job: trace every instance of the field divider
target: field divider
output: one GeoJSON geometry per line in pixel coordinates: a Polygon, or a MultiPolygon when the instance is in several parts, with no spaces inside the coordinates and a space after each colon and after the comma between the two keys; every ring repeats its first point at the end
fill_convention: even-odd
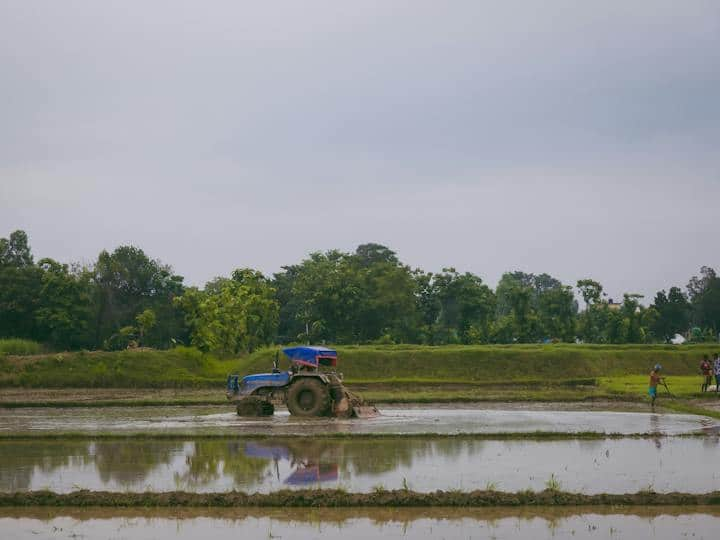
{"type": "Polygon", "coordinates": [[[691,432],[672,434],[645,432],[641,433],[610,433],[589,431],[585,432],[563,432],[543,431],[521,432],[489,432],[485,433],[471,432],[443,433],[428,432],[406,433],[349,433],[345,432],[325,433],[277,433],[270,435],[263,433],[233,433],[154,432],[131,432],[127,433],[115,432],[96,433],[90,432],[38,432],[0,433],[0,441],[85,440],[134,440],[138,439],[157,440],[214,440],[221,439],[244,440],[310,439],[314,441],[329,440],[382,439],[434,439],[438,440],[453,439],[482,440],[587,440],[622,439],[654,439],[703,438],[709,435],[704,431],[698,430],[691,432]]]}
{"type": "Polygon", "coordinates": [[[649,490],[623,494],[599,494],[589,495],[557,490],[506,492],[490,490],[417,492],[409,490],[379,490],[369,493],[353,493],[336,489],[315,489],[311,490],[281,490],[265,494],[234,491],[210,493],[195,493],[179,491],[167,492],[146,492],[136,493],[81,490],[65,494],[48,491],[31,491],[0,494],[0,507],[224,507],[309,507],[313,508],[334,507],[485,507],[556,506],[720,506],[720,491],[698,494],[676,492],[658,493],[649,490]]]}

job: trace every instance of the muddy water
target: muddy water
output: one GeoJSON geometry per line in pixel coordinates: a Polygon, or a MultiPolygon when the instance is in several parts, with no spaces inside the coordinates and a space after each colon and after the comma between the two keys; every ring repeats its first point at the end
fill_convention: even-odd
{"type": "Polygon", "coordinates": [[[355,492],[369,492],[380,487],[387,489],[409,488],[417,491],[486,489],[489,485],[502,491],[543,490],[552,477],[563,490],[586,493],[626,493],[651,488],[658,492],[676,491],[702,493],[716,490],[720,484],[720,468],[716,467],[720,449],[720,437],[710,436],[698,438],[616,439],[545,441],[511,440],[505,441],[458,438],[423,439],[419,438],[285,439],[244,440],[240,438],[199,440],[96,440],[0,441],[0,492],[47,489],[59,492],[69,492],[78,489],[121,491],[162,491],[181,490],[207,492],[235,490],[265,492],[286,488],[340,487],[355,492]]]}
{"type": "Polygon", "coordinates": [[[624,434],[647,433],[676,434],[717,429],[717,422],[709,418],[694,415],[596,411],[499,409],[482,409],[475,407],[383,407],[381,416],[373,419],[356,420],[322,419],[299,420],[282,411],[269,418],[241,418],[226,407],[186,406],[182,407],[146,407],[140,408],[122,407],[59,409],[49,408],[0,409],[0,433],[97,432],[135,433],[140,432],[248,434],[318,434],[334,432],[355,433],[385,433],[396,434],[429,433],[443,434],[552,431],[573,433],[587,431],[624,434]]]}
{"type": "Polygon", "coordinates": [[[536,540],[571,538],[575,540],[606,538],[654,539],[715,538],[720,527],[720,517],[713,509],[679,509],[669,508],[638,515],[594,508],[584,513],[568,514],[539,509],[519,514],[481,510],[460,513],[444,510],[397,510],[390,514],[382,510],[368,511],[364,516],[340,511],[286,510],[281,513],[248,515],[237,512],[227,512],[198,516],[175,512],[145,513],[134,515],[106,512],[89,512],[65,514],[62,508],[45,515],[24,511],[0,511],[0,529],[5,539],[70,538],[122,538],[130,540],[143,539],[211,538],[217,540],[244,538],[290,538],[359,540],[370,538],[432,538],[459,539],[486,538],[503,539],[532,538],[536,540]]]}

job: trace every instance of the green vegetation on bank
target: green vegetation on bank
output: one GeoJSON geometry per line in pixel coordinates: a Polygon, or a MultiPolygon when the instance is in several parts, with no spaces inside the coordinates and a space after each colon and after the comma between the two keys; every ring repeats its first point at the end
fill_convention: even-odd
{"type": "MultiPolygon", "coordinates": [[[[542,390],[546,386],[563,388],[604,386],[608,393],[643,392],[642,381],[654,363],[661,362],[668,377],[696,375],[701,355],[713,352],[713,348],[706,345],[682,346],[612,346],[557,345],[420,346],[361,346],[339,347],[340,360],[339,368],[348,384],[420,388],[442,383],[500,387],[526,386],[522,390],[542,390]]],[[[227,373],[243,374],[266,372],[270,369],[276,348],[264,349],[237,359],[221,359],[191,348],[179,347],[169,350],[130,350],[114,352],[77,352],[22,356],[0,355],[0,387],[16,386],[32,388],[185,388],[212,387],[221,392],[227,373]]],[[[692,388],[689,378],[686,387],[692,388]]]]}
{"type": "MultiPolygon", "coordinates": [[[[343,431],[345,432],[328,432],[321,434],[284,434],[278,437],[259,433],[243,433],[241,438],[260,442],[264,441],[271,444],[279,439],[287,441],[312,439],[314,443],[325,441],[349,440],[354,443],[363,441],[371,443],[378,440],[411,439],[426,441],[440,441],[450,439],[459,439],[471,441],[488,440],[516,440],[541,441],[586,440],[629,439],[661,439],[669,436],[651,432],[637,433],[608,433],[600,431],[570,432],[545,431],[523,432],[451,433],[422,432],[397,434],[393,433],[358,433],[343,431]]],[[[186,432],[158,431],[120,432],[39,431],[29,432],[0,432],[0,441],[18,441],[117,440],[133,441],[152,440],[207,440],[228,441],[237,440],[228,436],[227,432],[200,432],[193,430],[186,432]]],[[[705,433],[696,431],[672,435],[673,438],[691,439],[706,437],[705,433]]]]}
{"type": "Polygon", "coordinates": [[[6,339],[0,339],[0,356],[5,355],[36,355],[42,353],[42,348],[40,344],[30,340],[14,338],[10,338],[6,339]]]}
{"type": "Polygon", "coordinates": [[[370,493],[353,493],[340,489],[280,490],[265,494],[257,493],[250,494],[236,491],[213,493],[194,493],[181,491],[154,493],[111,492],[82,490],[64,494],[47,491],[31,491],[0,494],[0,506],[54,506],[171,507],[347,507],[478,507],[501,506],[579,506],[612,505],[617,506],[720,505],[720,491],[702,494],[680,493],[657,493],[651,490],[625,494],[604,494],[588,495],[563,491],[551,488],[538,492],[527,490],[513,493],[493,490],[417,492],[407,489],[394,490],[378,489],[370,493]]]}
{"type": "Polygon", "coordinates": [[[114,352],[81,352],[49,354],[33,356],[0,356],[0,386],[18,386],[36,388],[84,388],[101,387],[112,388],[217,387],[221,389],[227,374],[237,368],[237,361],[220,359],[192,348],[179,347],[169,350],[130,350],[114,352]]]}
{"type": "MultiPolygon", "coordinates": [[[[615,377],[627,375],[647,375],[654,364],[660,362],[669,375],[696,375],[701,355],[714,353],[716,346],[710,345],[679,346],[665,345],[588,345],[556,344],[552,345],[481,345],[459,346],[349,346],[337,347],[340,357],[339,368],[348,382],[380,381],[437,382],[484,382],[501,383],[509,381],[557,384],[563,381],[603,377],[615,377]]],[[[265,371],[270,367],[276,349],[264,349],[249,356],[238,365],[241,373],[265,371]]]]}

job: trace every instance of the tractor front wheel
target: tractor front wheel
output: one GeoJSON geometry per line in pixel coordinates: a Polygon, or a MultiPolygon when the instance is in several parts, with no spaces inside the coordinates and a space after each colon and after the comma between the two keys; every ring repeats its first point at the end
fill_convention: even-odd
{"type": "Polygon", "coordinates": [[[291,385],[287,395],[287,406],[291,414],[295,416],[306,417],[317,417],[327,415],[330,409],[330,397],[328,387],[319,380],[314,378],[300,378],[291,385]]]}

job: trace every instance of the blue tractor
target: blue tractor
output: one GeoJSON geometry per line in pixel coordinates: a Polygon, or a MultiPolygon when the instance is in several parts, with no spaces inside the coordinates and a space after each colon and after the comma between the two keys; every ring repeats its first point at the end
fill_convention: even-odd
{"type": "Polygon", "coordinates": [[[342,375],[335,371],[338,356],[336,351],[325,347],[309,346],[301,346],[282,349],[290,362],[290,369],[284,372],[279,369],[278,355],[276,355],[271,373],[249,375],[242,378],[237,375],[229,375],[227,381],[227,398],[236,405],[238,416],[261,416],[272,415],[276,404],[286,405],[292,415],[302,417],[319,417],[323,416],[346,417],[368,417],[377,415],[375,407],[365,405],[362,399],[345,388],[342,382],[342,375]]]}

